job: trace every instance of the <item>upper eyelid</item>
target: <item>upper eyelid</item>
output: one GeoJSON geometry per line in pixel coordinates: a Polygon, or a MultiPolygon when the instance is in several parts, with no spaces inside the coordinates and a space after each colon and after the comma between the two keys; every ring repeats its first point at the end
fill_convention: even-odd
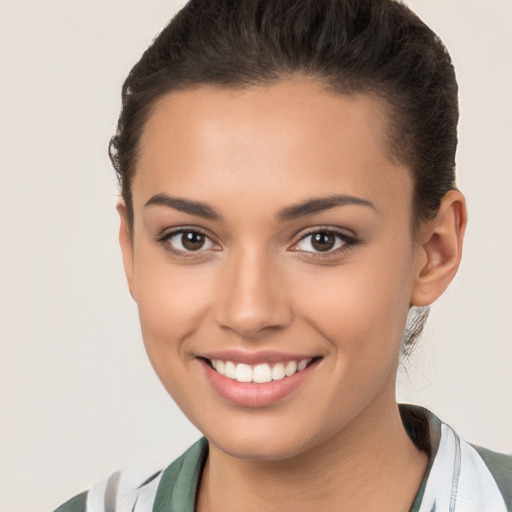
{"type": "MultiPolygon", "coordinates": [[[[292,247],[296,245],[301,241],[310,236],[316,233],[323,232],[331,233],[341,238],[345,243],[350,242],[357,242],[358,240],[356,236],[347,232],[343,228],[328,226],[317,226],[315,227],[307,228],[307,230],[300,235],[300,231],[294,235],[294,238],[298,237],[292,245],[292,247]]],[[[178,226],[180,227],[170,228],[162,231],[156,238],[158,242],[163,243],[173,236],[189,231],[200,233],[211,241],[214,245],[221,245],[209,234],[208,230],[206,230],[197,226],[178,226]]],[[[209,249],[204,250],[190,251],[179,251],[193,254],[195,252],[197,253],[204,252],[209,249]]],[[[331,251],[325,251],[325,255],[331,254],[331,251]]],[[[314,252],[312,251],[303,251],[306,252],[314,252]]]]}
{"type": "MultiPolygon", "coordinates": [[[[309,236],[315,233],[322,232],[333,233],[342,237],[349,238],[357,238],[354,234],[348,230],[343,228],[332,227],[328,226],[318,226],[313,228],[307,228],[305,232],[300,235],[299,240],[303,239],[304,237],[309,236]]],[[[302,232],[299,232],[296,236],[302,232]]]]}
{"type": "Polygon", "coordinates": [[[181,226],[177,227],[164,229],[154,237],[155,242],[161,245],[165,250],[170,251],[176,254],[180,254],[192,256],[218,249],[213,248],[205,249],[201,249],[194,251],[183,251],[172,246],[169,242],[170,239],[175,236],[187,232],[195,232],[200,234],[209,240],[211,244],[218,247],[219,243],[205,230],[199,227],[185,226],[181,226]]]}
{"type": "MultiPolygon", "coordinates": [[[[320,232],[333,234],[341,239],[346,244],[356,244],[361,241],[359,237],[350,230],[344,228],[328,226],[318,226],[307,230],[300,235],[296,242],[294,242],[293,246],[297,245],[299,242],[312,235],[320,232]]],[[[331,254],[336,251],[326,251],[324,254],[326,255],[331,254]]]]}
{"type": "MultiPolygon", "coordinates": [[[[305,228],[305,232],[301,230],[294,234],[293,239],[300,235],[299,240],[314,233],[321,232],[330,232],[349,238],[357,238],[351,231],[343,228],[321,225],[309,228],[305,228]]],[[[163,229],[157,236],[157,238],[164,238],[184,232],[189,231],[194,231],[202,234],[213,240],[217,237],[210,235],[210,231],[197,226],[189,225],[163,229]]]]}
{"type": "Polygon", "coordinates": [[[178,234],[190,231],[199,233],[210,239],[212,242],[216,243],[215,238],[209,231],[199,227],[195,226],[181,226],[177,227],[162,229],[159,234],[155,237],[158,240],[162,240],[167,239],[178,234]]]}
{"type": "MultiPolygon", "coordinates": [[[[331,228],[318,228],[307,232],[300,237],[293,245],[292,247],[296,246],[302,241],[312,235],[320,232],[333,234],[343,242],[340,247],[323,252],[319,251],[307,251],[301,250],[300,252],[308,253],[314,256],[325,257],[333,256],[349,248],[359,244],[361,241],[355,236],[347,233],[339,229],[331,228]]],[[[299,252],[298,250],[293,252],[299,252]]]]}
{"type": "Polygon", "coordinates": [[[194,257],[199,258],[205,255],[208,251],[215,251],[218,250],[214,248],[204,249],[201,248],[195,251],[178,249],[169,243],[169,239],[186,232],[195,232],[200,234],[209,240],[212,245],[216,246],[220,245],[204,230],[197,227],[193,227],[179,226],[181,227],[170,228],[162,230],[155,238],[156,242],[161,245],[164,250],[174,254],[174,256],[185,257],[194,257]]]}

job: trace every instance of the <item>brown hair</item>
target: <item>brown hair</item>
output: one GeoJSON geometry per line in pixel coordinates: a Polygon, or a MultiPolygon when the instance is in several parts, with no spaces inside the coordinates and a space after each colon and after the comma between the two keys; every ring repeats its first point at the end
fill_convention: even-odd
{"type": "MultiPolygon", "coordinates": [[[[127,210],[129,225],[133,230],[133,210],[131,187],[136,168],[140,136],[154,104],[162,96],[174,90],[206,85],[234,88],[268,84],[299,74],[310,77],[341,94],[368,93],[383,98],[389,108],[389,137],[391,154],[411,169],[414,182],[414,224],[435,216],[443,196],[454,187],[458,113],[457,84],[450,56],[439,38],[408,8],[396,0],[190,0],[156,38],[130,72],[122,88],[122,107],[116,133],[110,141],[109,153],[116,171],[127,210]]],[[[410,337],[417,336],[426,318],[425,312],[410,337]]]]}

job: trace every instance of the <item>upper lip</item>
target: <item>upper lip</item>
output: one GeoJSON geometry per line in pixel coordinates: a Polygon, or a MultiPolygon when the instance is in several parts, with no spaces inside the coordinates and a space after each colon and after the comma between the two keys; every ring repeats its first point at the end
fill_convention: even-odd
{"type": "Polygon", "coordinates": [[[251,352],[231,349],[233,350],[226,350],[216,351],[200,354],[199,357],[211,360],[231,361],[235,363],[243,363],[251,365],[266,363],[273,363],[293,361],[298,361],[320,357],[318,354],[290,353],[264,350],[264,351],[251,352]]]}

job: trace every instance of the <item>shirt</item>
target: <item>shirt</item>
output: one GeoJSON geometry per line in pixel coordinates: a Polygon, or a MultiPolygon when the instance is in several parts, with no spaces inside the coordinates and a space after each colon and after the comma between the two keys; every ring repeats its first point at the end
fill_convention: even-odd
{"type": "MultiPolygon", "coordinates": [[[[426,451],[429,456],[429,462],[410,512],[512,512],[512,457],[472,445],[459,438],[453,429],[423,407],[400,404],[400,412],[406,431],[419,449],[426,451]]],[[[55,512],[194,512],[198,486],[208,453],[208,442],[203,436],[181,456],[164,469],[148,475],[136,470],[116,472],[89,490],[73,498],[58,508],[55,512]]]]}

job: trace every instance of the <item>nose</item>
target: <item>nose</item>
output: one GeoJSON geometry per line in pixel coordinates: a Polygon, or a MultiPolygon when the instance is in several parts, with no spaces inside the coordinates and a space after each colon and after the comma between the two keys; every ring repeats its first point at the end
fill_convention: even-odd
{"type": "Polygon", "coordinates": [[[292,311],[288,300],[286,287],[276,262],[262,251],[254,250],[248,251],[238,254],[231,254],[219,278],[219,284],[215,314],[215,321],[221,328],[229,330],[246,339],[256,339],[271,331],[282,329],[289,325],[292,319],[292,311]]]}

